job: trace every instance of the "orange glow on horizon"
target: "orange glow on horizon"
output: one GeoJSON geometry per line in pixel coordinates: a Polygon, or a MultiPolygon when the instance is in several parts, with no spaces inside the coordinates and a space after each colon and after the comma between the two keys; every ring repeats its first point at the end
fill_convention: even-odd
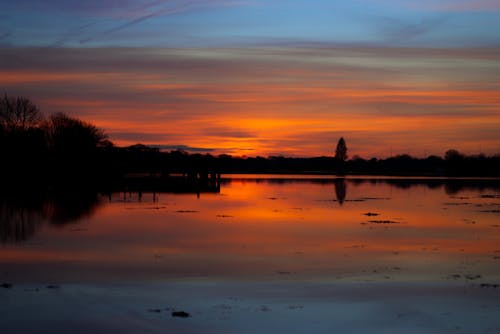
{"type": "MultiPolygon", "coordinates": [[[[487,51],[477,50],[442,50],[436,53],[431,50],[368,49],[338,49],[314,50],[303,49],[238,50],[224,49],[190,50],[144,50],[144,63],[134,58],[143,68],[112,67],[110,71],[81,69],[76,65],[69,70],[50,71],[40,68],[0,71],[0,82],[9,94],[20,94],[32,98],[45,113],[64,112],[95,124],[110,134],[110,140],[120,146],[142,143],[150,145],[185,146],[211,149],[214,154],[227,153],[238,156],[277,155],[309,156],[330,155],[339,136],[346,137],[352,155],[385,157],[394,152],[421,156],[425,153],[440,155],[451,147],[469,154],[478,154],[478,147],[486,154],[499,153],[500,102],[499,86],[493,74],[500,66],[487,51]],[[167,69],[149,67],[147,56],[164,65],[167,69]],[[177,68],[168,62],[181,59],[186,67],[177,68]],[[226,67],[222,66],[229,59],[234,61],[226,67]],[[485,70],[475,72],[474,65],[485,70]],[[193,61],[195,67],[187,66],[193,61]]],[[[106,50],[99,50],[100,57],[105,57],[106,50]]],[[[138,57],[133,51],[130,56],[138,57]]]]}

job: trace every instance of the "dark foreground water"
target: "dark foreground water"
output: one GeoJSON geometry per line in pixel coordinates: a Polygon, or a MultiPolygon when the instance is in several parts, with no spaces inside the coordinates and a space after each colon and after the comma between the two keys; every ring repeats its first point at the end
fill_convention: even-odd
{"type": "Polygon", "coordinates": [[[80,332],[226,332],[230,333],[275,332],[330,332],[336,328],[344,332],[469,332],[500,332],[500,184],[499,180],[333,178],[329,177],[236,175],[223,180],[219,192],[198,194],[134,193],[99,194],[79,191],[43,194],[20,192],[2,195],[0,199],[0,302],[0,324],[14,333],[64,332],[76,326],[80,332]],[[180,309],[189,313],[190,318],[180,319],[171,316],[171,312],[180,309]]]}

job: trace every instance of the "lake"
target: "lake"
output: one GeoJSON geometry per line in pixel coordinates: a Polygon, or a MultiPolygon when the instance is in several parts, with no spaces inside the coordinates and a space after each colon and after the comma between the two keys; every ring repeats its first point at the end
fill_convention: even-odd
{"type": "Polygon", "coordinates": [[[0,273],[1,323],[13,332],[36,333],[46,330],[63,333],[70,326],[79,326],[81,332],[163,332],[167,330],[190,333],[202,332],[303,332],[314,318],[316,326],[311,332],[327,332],[337,327],[343,332],[443,332],[465,331],[500,332],[500,238],[500,181],[496,179],[462,179],[261,175],[224,175],[218,190],[200,193],[151,193],[128,192],[106,193],[83,192],[7,193],[0,196],[0,273]],[[181,309],[191,314],[187,319],[172,318],[170,312],[181,309]]]}

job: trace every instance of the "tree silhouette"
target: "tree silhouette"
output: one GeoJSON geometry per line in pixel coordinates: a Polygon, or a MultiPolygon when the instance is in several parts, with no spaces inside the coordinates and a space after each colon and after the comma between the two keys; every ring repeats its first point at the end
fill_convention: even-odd
{"type": "Polygon", "coordinates": [[[102,130],[91,124],[75,118],[70,117],[63,113],[56,113],[51,116],[46,124],[46,131],[49,149],[53,152],[57,153],[74,154],[82,155],[83,154],[92,152],[101,147],[108,146],[107,136],[102,130]]]}
{"type": "Polygon", "coordinates": [[[8,96],[5,94],[0,100],[0,121],[4,129],[13,130],[24,130],[39,125],[43,118],[39,108],[29,99],[21,96],[15,97],[8,96]]]}
{"type": "Polygon", "coordinates": [[[97,180],[99,176],[107,173],[111,165],[103,159],[103,148],[108,144],[107,137],[102,130],[91,124],[68,116],[62,113],[58,113],[51,116],[44,126],[47,144],[48,156],[51,165],[50,172],[52,178],[62,180],[78,175],[78,178],[74,178],[74,181],[85,182],[97,180]]]}
{"type": "Polygon", "coordinates": [[[445,160],[448,161],[453,161],[462,160],[464,157],[464,155],[459,152],[460,151],[453,149],[449,149],[451,150],[446,151],[445,156],[445,160]]]}
{"type": "Polygon", "coordinates": [[[342,161],[346,161],[348,157],[347,154],[347,147],[345,141],[343,137],[341,137],[338,142],[337,145],[335,155],[335,159],[342,161]]]}
{"type": "Polygon", "coordinates": [[[23,97],[11,97],[6,94],[0,97],[0,155],[2,162],[0,165],[0,173],[6,177],[4,181],[13,182],[30,182],[30,177],[42,170],[45,162],[44,155],[46,146],[44,133],[40,126],[43,117],[36,105],[27,98],[23,97]]]}

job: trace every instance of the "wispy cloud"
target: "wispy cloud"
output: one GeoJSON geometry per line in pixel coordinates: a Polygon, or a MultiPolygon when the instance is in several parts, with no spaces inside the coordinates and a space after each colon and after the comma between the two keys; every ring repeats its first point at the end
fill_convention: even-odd
{"type": "Polygon", "coordinates": [[[189,10],[194,4],[194,2],[187,2],[180,5],[180,6],[164,8],[134,18],[124,23],[118,25],[110,29],[102,31],[97,34],[81,39],[79,40],[80,44],[84,44],[99,38],[107,37],[106,36],[111,34],[133,26],[153,18],[160,16],[172,15],[173,14],[189,10]]]}
{"type": "Polygon", "coordinates": [[[402,7],[413,9],[429,11],[463,12],[478,11],[489,11],[493,10],[496,11],[500,10],[500,1],[496,0],[442,0],[438,1],[432,0],[422,0],[418,1],[404,0],[367,0],[370,2],[375,2],[391,6],[402,7]]]}
{"type": "Polygon", "coordinates": [[[41,11],[78,14],[82,16],[99,16],[101,15],[109,17],[121,12],[144,7],[145,8],[160,2],[167,2],[167,0],[156,1],[146,0],[122,0],[118,1],[114,0],[88,0],[84,1],[78,0],[46,0],[42,1],[36,0],[18,0],[14,1],[6,1],[2,4],[2,8],[7,11],[23,11],[21,12],[35,11],[39,12],[41,11]]]}
{"type": "Polygon", "coordinates": [[[343,3],[322,1],[312,3],[306,0],[286,1],[243,0],[67,0],[17,0],[2,2],[2,12],[6,13],[9,23],[16,38],[11,38],[12,43],[19,46],[45,46],[102,47],[117,46],[130,47],[159,46],[168,47],[277,46],[313,47],[317,44],[346,47],[375,45],[404,46],[444,46],[498,45],[499,37],[493,33],[499,28],[491,12],[499,9],[498,1],[488,0],[445,0],[441,1],[367,0],[343,3]],[[385,16],[389,18],[378,31],[373,29],[368,13],[374,16],[385,16]],[[429,19],[429,15],[449,15],[451,20],[429,19]],[[382,40],[377,32],[385,33],[382,40]],[[458,16],[453,12],[464,12],[458,16]]]}
{"type": "Polygon", "coordinates": [[[382,35],[383,40],[389,43],[412,43],[412,40],[419,37],[432,32],[440,27],[446,21],[446,17],[440,16],[441,17],[426,18],[418,20],[415,22],[410,22],[392,17],[386,17],[374,20],[377,30],[379,30],[382,35]]]}
{"type": "Polygon", "coordinates": [[[155,142],[170,141],[168,134],[157,132],[151,133],[153,132],[146,132],[124,131],[113,131],[108,134],[114,138],[128,142],[149,143],[155,142]]]}
{"type": "Polygon", "coordinates": [[[156,147],[162,150],[179,150],[197,153],[207,153],[212,152],[216,149],[212,148],[194,147],[186,145],[157,145],[153,144],[148,146],[156,147]]]}
{"type": "Polygon", "coordinates": [[[121,146],[139,143],[161,145],[173,149],[186,145],[191,148],[212,149],[217,153],[266,155],[279,153],[289,155],[313,155],[330,154],[336,137],[344,133],[362,138],[365,143],[356,142],[357,155],[370,156],[387,150],[388,141],[397,151],[421,154],[407,149],[420,145],[429,146],[428,152],[439,154],[451,147],[472,153],[475,146],[482,145],[486,153],[496,150],[498,146],[489,144],[500,138],[492,129],[500,127],[499,69],[498,48],[453,49],[383,48],[265,48],[243,49],[161,49],[67,48],[38,50],[23,48],[0,48],[0,85],[8,94],[29,96],[46,112],[62,111],[93,122],[109,132],[111,139],[121,146]],[[457,145],[453,142],[463,132],[468,134],[468,140],[457,145]]]}
{"type": "Polygon", "coordinates": [[[422,2],[415,2],[415,6],[425,6],[423,7],[435,10],[448,11],[456,11],[460,12],[467,11],[500,11],[500,1],[496,0],[458,0],[436,1],[431,1],[427,0],[422,2]]]}
{"type": "Polygon", "coordinates": [[[202,133],[206,136],[218,137],[241,138],[255,138],[256,134],[252,132],[247,130],[230,127],[222,127],[209,127],[202,129],[202,133]]]}
{"type": "Polygon", "coordinates": [[[83,25],[81,25],[73,29],[72,29],[65,33],[59,38],[50,46],[54,47],[59,47],[64,46],[66,42],[73,40],[75,37],[77,38],[84,34],[87,29],[95,25],[97,23],[93,22],[92,23],[88,23],[83,25]]]}
{"type": "Polygon", "coordinates": [[[117,4],[114,2],[105,1],[99,5],[90,6],[90,10],[86,7],[69,7],[74,11],[80,11],[88,12],[87,20],[92,20],[92,23],[86,24],[71,30],[63,34],[54,44],[54,46],[61,46],[65,43],[76,38],[80,44],[86,44],[93,41],[106,39],[110,35],[129,28],[155,18],[168,16],[192,11],[205,8],[212,8],[232,6],[239,6],[248,4],[247,2],[231,0],[208,1],[208,0],[158,0],[143,2],[128,2],[117,4]],[[111,23],[112,27],[103,29],[99,26],[108,25],[111,23]],[[91,26],[96,27],[92,31],[85,32],[91,26]],[[114,24],[115,20],[120,23],[114,24]]]}

